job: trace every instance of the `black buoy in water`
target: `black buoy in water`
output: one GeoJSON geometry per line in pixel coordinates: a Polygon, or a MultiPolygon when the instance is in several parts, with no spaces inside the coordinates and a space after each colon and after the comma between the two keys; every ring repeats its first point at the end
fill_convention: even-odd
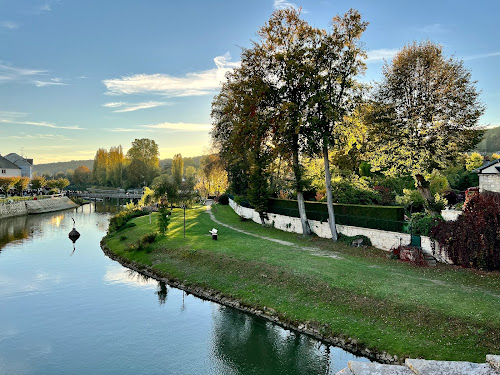
{"type": "Polygon", "coordinates": [[[71,239],[74,244],[79,237],[80,237],[80,233],[76,230],[75,225],[75,221],[73,217],[72,219],[74,224],[72,229],[69,234],[69,238],[71,239]]]}

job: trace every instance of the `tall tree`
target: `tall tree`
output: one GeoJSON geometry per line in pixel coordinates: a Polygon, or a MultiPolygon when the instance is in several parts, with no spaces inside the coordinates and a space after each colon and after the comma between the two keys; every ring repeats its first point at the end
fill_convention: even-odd
{"type": "Polygon", "coordinates": [[[300,11],[291,7],[287,9],[274,11],[269,20],[259,31],[263,55],[268,61],[266,79],[269,85],[273,87],[275,93],[274,104],[273,140],[280,154],[288,158],[293,168],[298,206],[304,236],[310,235],[310,229],[308,224],[303,193],[305,186],[301,161],[305,146],[304,132],[307,125],[305,121],[305,112],[309,98],[312,94],[311,76],[316,68],[314,62],[312,52],[314,47],[313,42],[319,31],[313,28],[300,18],[300,11]]]}
{"type": "Polygon", "coordinates": [[[172,170],[172,175],[178,186],[180,186],[183,178],[184,164],[182,156],[180,153],[174,155],[172,163],[172,167],[171,172],[172,170]]]}
{"type": "MultiPolygon", "coordinates": [[[[128,170],[128,176],[133,175],[136,177],[141,174],[144,180],[139,182],[139,185],[144,184],[149,185],[155,177],[159,175],[160,170],[159,163],[159,148],[154,140],[144,138],[142,139],[135,139],[127,153],[127,157],[130,163],[127,168],[128,170]],[[132,169],[140,166],[146,169],[142,171],[133,171],[132,169]],[[136,162],[132,164],[135,160],[136,162]]],[[[134,183],[137,184],[138,179],[134,179],[134,183]]]]}
{"type": "Polygon", "coordinates": [[[374,139],[378,140],[378,149],[373,153],[372,166],[388,175],[400,173],[408,173],[413,175],[417,187],[429,204],[433,199],[425,176],[433,170],[445,168],[455,161],[459,153],[469,150],[480,141],[483,132],[478,126],[478,121],[484,110],[484,106],[479,100],[479,94],[469,72],[464,66],[463,61],[443,56],[443,47],[428,41],[419,43],[415,42],[402,48],[391,61],[383,66],[383,81],[379,84],[375,97],[377,105],[370,122],[374,125],[373,132],[374,139]]]}
{"type": "Polygon", "coordinates": [[[312,56],[316,69],[310,77],[313,94],[310,98],[308,109],[308,126],[304,133],[308,140],[307,144],[312,153],[322,155],[324,163],[327,203],[332,240],[337,241],[337,236],[333,204],[329,152],[331,148],[345,148],[348,142],[344,119],[353,112],[359,91],[359,87],[354,78],[366,68],[363,59],[366,55],[361,46],[360,38],[369,23],[361,21],[361,16],[356,10],[350,9],[343,17],[337,16],[333,17],[331,33],[323,31],[316,33],[317,37],[313,43],[312,56]]]}
{"type": "Polygon", "coordinates": [[[107,180],[111,186],[116,187],[121,187],[123,182],[124,156],[121,144],[120,146],[115,147],[111,147],[108,153],[107,174],[107,180]]]}
{"type": "Polygon", "coordinates": [[[107,180],[108,151],[103,148],[99,148],[96,153],[94,159],[94,163],[92,171],[92,179],[95,184],[102,186],[106,186],[107,180]]]}
{"type": "Polygon", "coordinates": [[[77,185],[81,185],[84,186],[89,184],[90,182],[91,172],[89,168],[83,165],[77,167],[74,171],[72,176],[73,184],[77,185]]]}

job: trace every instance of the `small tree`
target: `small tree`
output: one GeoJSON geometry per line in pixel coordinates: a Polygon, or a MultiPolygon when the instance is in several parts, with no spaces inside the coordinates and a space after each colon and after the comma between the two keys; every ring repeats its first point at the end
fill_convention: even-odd
{"type": "Polygon", "coordinates": [[[472,154],[467,156],[466,163],[466,170],[468,171],[472,171],[482,166],[484,158],[478,153],[477,152],[473,152],[472,154]]]}
{"type": "Polygon", "coordinates": [[[16,184],[17,184],[21,177],[0,177],[0,189],[4,191],[7,194],[10,189],[16,184]]]}
{"type": "Polygon", "coordinates": [[[158,228],[161,234],[164,235],[168,230],[168,226],[170,222],[170,212],[167,208],[163,207],[162,206],[159,210],[158,215],[158,219],[157,224],[158,222],[158,228]]]}
{"type": "Polygon", "coordinates": [[[17,183],[14,186],[17,193],[17,194],[22,195],[23,191],[27,189],[28,185],[29,185],[30,179],[29,177],[21,177],[17,183]]]}
{"type": "Polygon", "coordinates": [[[36,176],[31,179],[31,186],[33,190],[38,190],[45,186],[46,182],[46,178],[42,176],[36,176]]]}

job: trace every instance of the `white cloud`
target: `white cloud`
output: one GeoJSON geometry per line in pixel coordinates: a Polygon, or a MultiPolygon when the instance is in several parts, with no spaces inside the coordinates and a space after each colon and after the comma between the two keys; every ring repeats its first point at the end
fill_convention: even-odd
{"type": "Polygon", "coordinates": [[[63,83],[61,78],[53,78],[48,81],[42,81],[36,80],[33,82],[37,87],[54,86],[67,85],[69,84],[63,83]]]}
{"type": "Polygon", "coordinates": [[[11,119],[0,119],[0,123],[13,124],[22,125],[26,125],[44,127],[52,128],[57,129],[78,130],[85,130],[82,128],[78,125],[66,126],[62,126],[56,125],[52,123],[46,122],[21,121],[15,121],[11,119]]]}
{"type": "Polygon", "coordinates": [[[169,105],[169,103],[167,102],[148,101],[148,102],[135,103],[119,102],[113,102],[107,103],[102,106],[112,108],[121,108],[112,112],[129,112],[144,109],[152,108],[162,106],[169,105]]]}
{"type": "Polygon", "coordinates": [[[29,114],[21,112],[5,111],[0,111],[0,117],[4,117],[15,118],[24,117],[28,115],[29,114]]]}
{"type": "Polygon", "coordinates": [[[222,56],[218,56],[214,58],[214,62],[217,68],[198,72],[189,73],[182,77],[176,77],[165,74],[138,74],[117,79],[104,80],[103,82],[107,89],[107,94],[121,95],[122,94],[132,94],[151,93],[162,94],[169,97],[197,96],[210,94],[219,88],[221,83],[224,79],[226,73],[239,65],[239,62],[231,62],[229,52],[222,56]]]}
{"type": "Polygon", "coordinates": [[[290,8],[298,9],[299,7],[294,3],[284,0],[274,0],[274,8],[278,10],[289,8],[292,7],[290,8]]]}
{"type": "Polygon", "coordinates": [[[491,52],[493,53],[480,54],[468,56],[464,57],[464,60],[469,60],[480,59],[484,58],[500,56],[500,52],[491,52]]]}
{"type": "Polygon", "coordinates": [[[10,21],[0,21],[0,27],[12,30],[15,29],[19,28],[19,25],[17,23],[10,21]]]}
{"type": "Polygon", "coordinates": [[[367,58],[366,62],[368,63],[377,62],[381,62],[385,59],[392,59],[394,56],[399,50],[397,49],[375,49],[377,50],[373,50],[367,51],[367,58]]]}
{"type": "Polygon", "coordinates": [[[20,68],[15,67],[6,65],[0,62],[0,81],[11,81],[15,80],[24,79],[34,76],[43,75],[47,73],[47,71],[34,69],[20,68]]]}
{"type": "Polygon", "coordinates": [[[423,27],[417,29],[417,31],[425,33],[443,33],[449,31],[442,25],[437,23],[435,24],[427,25],[423,27]]]}
{"type": "Polygon", "coordinates": [[[152,130],[145,129],[141,128],[110,128],[106,129],[103,130],[105,130],[113,132],[151,132],[152,130]]]}
{"type": "Polygon", "coordinates": [[[185,123],[181,122],[175,123],[164,122],[159,124],[149,125],[141,125],[141,127],[149,129],[164,130],[186,131],[187,132],[197,132],[199,131],[208,132],[212,130],[212,125],[208,124],[185,123]]]}

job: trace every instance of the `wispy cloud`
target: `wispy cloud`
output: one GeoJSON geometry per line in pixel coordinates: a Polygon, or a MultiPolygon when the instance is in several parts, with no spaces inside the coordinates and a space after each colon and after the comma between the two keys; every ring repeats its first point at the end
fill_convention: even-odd
{"type": "Polygon", "coordinates": [[[62,126],[58,125],[48,122],[23,121],[17,121],[12,119],[6,118],[2,119],[0,119],[0,123],[11,124],[22,125],[26,125],[51,128],[57,129],[78,130],[85,130],[82,128],[78,125],[66,126],[62,126]]]}
{"type": "Polygon", "coordinates": [[[0,117],[4,117],[15,118],[24,117],[28,115],[28,113],[21,112],[5,111],[0,111],[0,117]]]}
{"type": "Polygon", "coordinates": [[[0,21],[0,27],[3,28],[11,30],[19,28],[19,25],[16,23],[12,21],[0,21]]]}
{"type": "Polygon", "coordinates": [[[150,129],[138,128],[106,128],[108,129],[104,129],[104,130],[112,132],[150,132],[154,131],[150,129]]]}
{"type": "Polygon", "coordinates": [[[196,132],[203,131],[208,132],[212,130],[212,125],[208,124],[185,123],[181,122],[175,123],[163,122],[165,123],[161,123],[152,125],[142,125],[141,127],[149,129],[162,130],[173,130],[177,131],[196,132]]]}
{"type": "Polygon", "coordinates": [[[417,28],[417,31],[424,33],[433,34],[437,33],[441,33],[448,32],[448,30],[441,24],[437,23],[435,24],[427,25],[420,28],[417,28]]]}
{"type": "Polygon", "coordinates": [[[114,112],[128,112],[157,107],[171,104],[167,102],[147,101],[149,102],[134,103],[120,102],[113,102],[107,103],[102,106],[112,108],[121,108],[113,111],[114,112]]]}
{"type": "Polygon", "coordinates": [[[375,50],[371,50],[367,52],[367,58],[366,62],[369,63],[380,62],[384,60],[385,59],[392,59],[394,56],[399,50],[397,49],[377,49],[375,50]]]}
{"type": "Polygon", "coordinates": [[[23,134],[19,135],[15,135],[3,137],[3,139],[37,139],[35,140],[44,139],[58,141],[70,141],[74,139],[72,139],[59,134],[23,134]]]}
{"type": "Polygon", "coordinates": [[[464,57],[464,60],[470,60],[486,58],[500,56],[500,52],[494,52],[490,53],[480,54],[468,56],[464,57]]]}
{"type": "Polygon", "coordinates": [[[210,94],[219,88],[221,83],[224,79],[227,72],[239,65],[239,62],[231,62],[231,57],[228,52],[223,56],[218,56],[213,59],[217,68],[198,72],[189,73],[182,77],[176,77],[165,74],[154,74],[150,75],[144,74],[138,74],[117,79],[104,80],[103,82],[107,89],[107,94],[117,95],[126,94],[136,94],[151,93],[162,94],[169,97],[174,97],[197,96],[210,94]]]}
{"type": "Polygon", "coordinates": [[[278,10],[289,8],[292,7],[290,8],[298,9],[299,7],[294,3],[284,0],[274,0],[274,8],[278,10]]]}
{"type": "Polygon", "coordinates": [[[4,63],[0,62],[0,81],[9,81],[23,79],[40,75],[44,75],[48,72],[45,70],[22,68],[15,67],[3,64],[4,63]]]}
{"type": "Polygon", "coordinates": [[[52,86],[68,85],[67,83],[63,83],[61,78],[53,78],[48,81],[44,81],[36,80],[34,82],[35,86],[39,87],[52,86]]]}

